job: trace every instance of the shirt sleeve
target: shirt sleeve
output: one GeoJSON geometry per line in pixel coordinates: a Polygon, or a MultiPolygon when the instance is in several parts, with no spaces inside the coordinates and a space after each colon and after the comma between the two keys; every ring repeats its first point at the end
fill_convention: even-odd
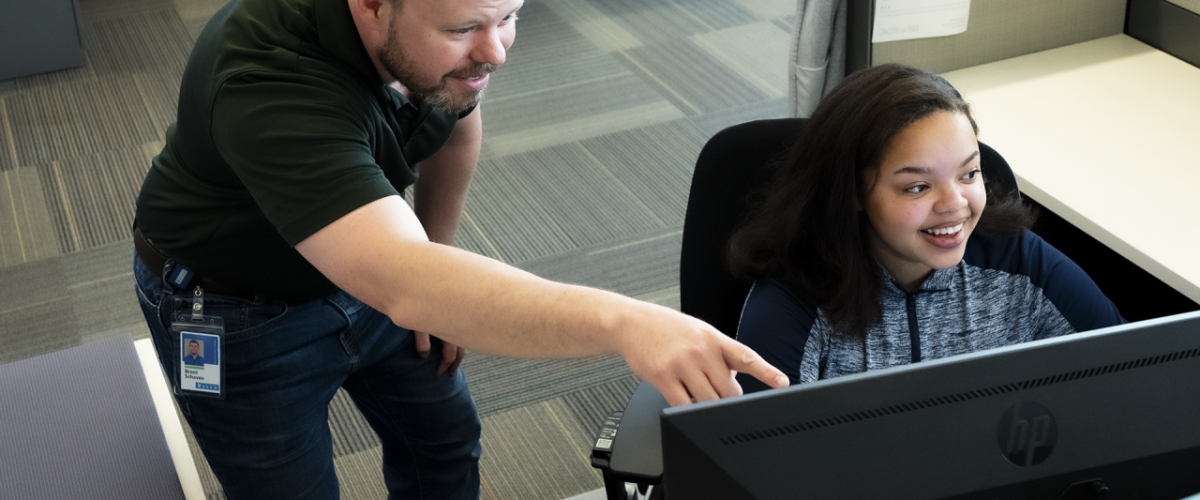
{"type": "Polygon", "coordinates": [[[1028,276],[1031,285],[1040,289],[1043,295],[1070,325],[1075,332],[1082,332],[1126,323],[1116,307],[1082,269],[1063,253],[1029,230],[1025,230],[1021,235],[1006,242],[983,239],[979,245],[969,246],[967,260],[978,262],[980,266],[1028,276]]]}
{"type": "Polygon", "coordinates": [[[1023,254],[1028,255],[1033,262],[1034,272],[1029,276],[1035,285],[1041,287],[1045,295],[1077,332],[1087,331],[1126,323],[1116,307],[1082,269],[1064,254],[1030,231],[1026,231],[1022,237],[1023,254]]]}
{"type": "MultiPolygon", "coordinates": [[[[789,379],[791,384],[798,384],[801,363],[810,334],[817,317],[817,308],[810,302],[801,298],[800,294],[793,287],[782,280],[767,278],[755,282],[745,301],[738,327],[737,339],[758,353],[769,363],[782,371],[789,379]]],[[[737,379],[746,393],[769,389],[767,385],[750,376],[738,373],[737,379]]]]}

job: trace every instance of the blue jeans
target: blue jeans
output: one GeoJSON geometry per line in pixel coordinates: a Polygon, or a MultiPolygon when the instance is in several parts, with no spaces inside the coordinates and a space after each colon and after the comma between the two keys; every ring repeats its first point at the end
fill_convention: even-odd
{"type": "Polygon", "coordinates": [[[150,329],[159,360],[177,392],[175,397],[202,450],[229,499],[335,499],[340,495],[334,467],[331,434],[327,423],[328,405],[339,387],[344,388],[381,439],[385,483],[391,499],[477,499],[479,494],[480,420],[461,370],[454,376],[435,376],[442,352],[436,341],[427,359],[420,358],[415,351],[412,331],[395,326],[389,318],[343,292],[312,300],[287,303],[205,294],[204,313],[225,318],[225,399],[177,394],[181,347],[178,335],[170,333],[170,318],[178,304],[184,312],[190,305],[190,290],[178,290],[149,270],[135,255],[134,270],[138,298],[150,329]]]}

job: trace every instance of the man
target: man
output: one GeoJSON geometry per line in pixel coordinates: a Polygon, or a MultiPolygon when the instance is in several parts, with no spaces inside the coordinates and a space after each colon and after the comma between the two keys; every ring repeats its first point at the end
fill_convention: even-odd
{"type": "Polygon", "coordinates": [[[344,387],[382,439],[385,481],[393,498],[477,498],[478,417],[458,366],[465,347],[496,355],[526,357],[570,357],[618,353],[674,405],[740,394],[730,370],[748,373],[778,387],[787,379],[749,350],[700,321],[668,309],[599,290],[550,282],[503,264],[450,246],[482,142],[480,99],[493,70],[504,62],[522,0],[234,0],[215,15],[197,41],[181,86],[179,115],[139,194],[135,236],[138,295],[167,373],[173,372],[167,354],[181,339],[171,323],[199,294],[204,315],[224,317],[225,399],[180,394],[180,405],[229,498],[332,498],[338,495],[325,412],[337,388],[344,387]],[[414,181],[414,210],[398,194],[414,181]]]}

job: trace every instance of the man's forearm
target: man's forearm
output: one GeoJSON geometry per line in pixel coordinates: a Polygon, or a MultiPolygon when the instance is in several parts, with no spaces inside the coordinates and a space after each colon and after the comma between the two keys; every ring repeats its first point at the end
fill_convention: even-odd
{"type": "Polygon", "coordinates": [[[414,211],[426,231],[430,241],[452,246],[455,231],[464,206],[470,182],[478,162],[482,138],[481,111],[477,106],[472,113],[460,121],[445,145],[433,156],[420,163],[418,180],[414,187],[414,211]]]}

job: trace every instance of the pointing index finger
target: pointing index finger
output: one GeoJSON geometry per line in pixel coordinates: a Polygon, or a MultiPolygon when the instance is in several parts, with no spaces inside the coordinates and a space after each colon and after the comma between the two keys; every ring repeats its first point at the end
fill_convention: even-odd
{"type": "Polygon", "coordinates": [[[781,371],[768,363],[759,355],[751,349],[734,340],[730,339],[723,347],[726,362],[732,370],[750,375],[774,388],[785,387],[789,385],[789,380],[781,371]]]}

